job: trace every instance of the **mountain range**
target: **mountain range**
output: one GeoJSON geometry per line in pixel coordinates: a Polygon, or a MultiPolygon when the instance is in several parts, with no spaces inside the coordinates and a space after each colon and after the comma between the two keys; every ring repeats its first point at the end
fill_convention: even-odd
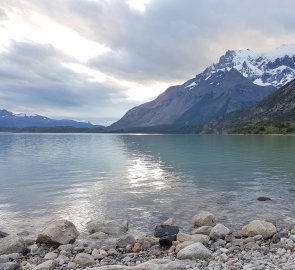
{"type": "Polygon", "coordinates": [[[274,92],[279,88],[295,78],[295,45],[284,45],[271,52],[265,53],[256,53],[248,49],[235,51],[230,50],[220,57],[219,61],[206,69],[195,77],[180,85],[170,87],[162,94],[154,100],[136,107],[130,110],[118,121],[108,128],[109,131],[143,131],[147,130],[158,131],[172,131],[196,129],[210,122],[234,111],[252,107],[260,101],[274,92]]]}
{"type": "Polygon", "coordinates": [[[295,79],[294,79],[261,101],[255,106],[250,108],[233,112],[228,114],[221,118],[209,123],[203,127],[203,133],[223,133],[227,132],[242,133],[264,133],[262,132],[271,133],[265,128],[276,128],[275,132],[278,132],[277,128],[285,129],[284,132],[289,131],[295,132],[294,122],[295,120],[295,79]]]}
{"type": "Polygon", "coordinates": [[[32,116],[24,114],[15,114],[4,109],[0,111],[0,127],[5,128],[16,128],[39,127],[62,127],[85,128],[94,128],[103,127],[98,125],[94,125],[88,122],[82,122],[71,120],[55,120],[44,116],[38,115],[32,115],[32,116]]]}

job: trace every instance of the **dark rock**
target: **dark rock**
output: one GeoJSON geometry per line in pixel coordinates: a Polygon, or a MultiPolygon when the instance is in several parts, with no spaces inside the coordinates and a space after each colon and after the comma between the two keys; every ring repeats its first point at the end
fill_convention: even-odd
{"type": "Polygon", "coordinates": [[[276,244],[277,243],[279,243],[281,238],[279,234],[280,233],[276,233],[272,238],[272,242],[276,244]]]}
{"type": "Polygon", "coordinates": [[[261,196],[256,199],[259,201],[268,201],[272,199],[270,198],[265,196],[261,196]]]}
{"type": "Polygon", "coordinates": [[[176,241],[176,235],[169,235],[167,236],[163,236],[159,241],[160,247],[166,249],[166,248],[170,248],[172,245],[172,241],[176,241]]]}
{"type": "Polygon", "coordinates": [[[4,232],[0,231],[0,238],[4,238],[4,237],[8,236],[8,234],[4,232]]]}
{"type": "Polygon", "coordinates": [[[177,226],[163,225],[159,225],[157,226],[156,226],[154,234],[155,237],[160,237],[158,238],[165,236],[174,235],[176,236],[179,232],[179,227],[177,226]]]}

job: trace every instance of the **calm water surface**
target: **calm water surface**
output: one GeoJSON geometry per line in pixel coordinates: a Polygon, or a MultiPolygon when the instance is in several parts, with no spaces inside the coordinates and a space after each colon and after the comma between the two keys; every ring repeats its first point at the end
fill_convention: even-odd
{"type": "Polygon", "coordinates": [[[127,218],[130,222],[131,226],[146,231],[152,231],[154,225],[170,217],[176,218],[178,224],[185,230],[189,230],[192,216],[201,210],[208,210],[216,214],[219,220],[233,228],[239,228],[251,219],[262,218],[277,220],[280,225],[295,222],[295,137],[271,136],[207,136],[185,135],[117,135],[97,134],[93,135],[59,134],[0,134],[0,230],[11,232],[34,227],[42,227],[48,221],[59,218],[66,218],[74,222],[79,229],[83,229],[87,221],[94,218],[127,218]],[[260,202],[255,199],[262,195],[271,197],[272,201],[260,202]]]}

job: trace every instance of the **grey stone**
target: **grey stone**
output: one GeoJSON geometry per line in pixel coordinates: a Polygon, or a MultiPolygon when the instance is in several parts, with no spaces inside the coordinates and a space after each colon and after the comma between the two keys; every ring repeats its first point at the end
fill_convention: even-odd
{"type": "Polygon", "coordinates": [[[182,249],[178,252],[177,257],[179,259],[205,259],[211,256],[211,251],[205,247],[202,243],[195,243],[193,244],[188,246],[182,249]]]}
{"type": "Polygon", "coordinates": [[[195,242],[208,243],[210,239],[211,238],[207,235],[197,234],[191,235],[183,233],[178,233],[177,236],[177,241],[183,242],[186,241],[191,241],[195,242]]]}
{"type": "Polygon", "coordinates": [[[57,258],[59,256],[57,254],[53,252],[48,252],[50,253],[45,254],[44,259],[47,260],[53,260],[57,258]]]}
{"type": "Polygon", "coordinates": [[[43,263],[36,266],[33,270],[52,270],[53,268],[53,260],[49,260],[44,262],[43,263]]]}
{"type": "Polygon", "coordinates": [[[126,233],[128,229],[128,223],[127,221],[107,220],[93,220],[95,221],[91,221],[86,224],[86,227],[89,233],[93,233],[102,232],[109,235],[116,236],[120,236],[126,233]]]}
{"type": "Polygon", "coordinates": [[[171,218],[168,218],[167,220],[162,223],[162,225],[165,225],[174,226],[176,223],[175,219],[171,218]]]}
{"type": "Polygon", "coordinates": [[[192,231],[192,234],[200,234],[209,235],[213,227],[211,226],[204,226],[197,228],[192,231]]]}
{"type": "Polygon", "coordinates": [[[22,269],[19,263],[15,262],[7,262],[5,263],[0,263],[0,270],[22,270],[22,269]]]}
{"type": "Polygon", "coordinates": [[[134,245],[136,241],[133,235],[129,234],[125,235],[124,235],[119,238],[118,238],[116,243],[117,247],[124,248],[129,244],[134,245]]]}
{"type": "Polygon", "coordinates": [[[79,233],[73,223],[69,221],[65,220],[58,220],[49,224],[38,236],[36,242],[39,243],[51,245],[59,245],[70,244],[74,243],[79,233]]]}
{"type": "Polygon", "coordinates": [[[78,265],[82,267],[84,267],[93,266],[95,262],[94,257],[86,253],[80,253],[76,255],[74,259],[74,262],[78,265]]]}
{"type": "Polygon", "coordinates": [[[230,230],[222,224],[217,224],[217,225],[213,227],[211,231],[209,236],[210,236],[211,239],[215,240],[220,239],[224,239],[226,235],[228,235],[230,232],[230,230]]]}
{"type": "Polygon", "coordinates": [[[15,253],[23,253],[26,249],[26,245],[23,239],[20,237],[16,235],[9,235],[5,237],[0,239],[0,255],[15,253]]]}

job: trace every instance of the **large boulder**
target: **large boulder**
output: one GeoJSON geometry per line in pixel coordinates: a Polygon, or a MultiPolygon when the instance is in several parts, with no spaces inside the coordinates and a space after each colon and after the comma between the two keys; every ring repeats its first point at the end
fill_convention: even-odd
{"type": "Polygon", "coordinates": [[[216,221],[215,217],[212,213],[205,211],[201,211],[199,214],[195,215],[193,219],[193,223],[195,227],[208,226],[214,226],[216,225],[216,221]]]}
{"type": "Polygon", "coordinates": [[[210,235],[209,235],[211,239],[215,240],[220,239],[224,239],[230,232],[230,230],[222,224],[216,224],[218,225],[214,226],[210,232],[210,235]]]}
{"type": "Polygon", "coordinates": [[[6,254],[17,253],[23,253],[25,250],[26,252],[26,245],[24,240],[20,237],[16,235],[10,235],[0,239],[0,255],[6,254]]]}
{"type": "Polygon", "coordinates": [[[80,266],[84,268],[89,266],[93,266],[95,262],[95,261],[93,256],[86,253],[80,253],[76,255],[74,259],[74,262],[80,266]]]}
{"type": "Polygon", "coordinates": [[[128,223],[126,220],[122,221],[114,220],[93,220],[95,221],[91,221],[86,224],[87,231],[92,234],[94,233],[101,232],[105,233],[105,234],[113,236],[118,237],[124,234],[128,231],[128,223]]]}
{"type": "Polygon", "coordinates": [[[265,239],[271,238],[276,232],[277,230],[275,226],[271,223],[263,220],[254,220],[242,228],[242,232],[241,232],[244,237],[252,237],[256,235],[260,235],[265,239]]]}
{"type": "Polygon", "coordinates": [[[38,243],[50,245],[59,245],[70,244],[74,243],[79,234],[79,233],[73,223],[69,221],[65,220],[58,220],[49,224],[38,236],[36,242],[38,243]]]}
{"type": "Polygon", "coordinates": [[[205,247],[202,243],[194,243],[182,249],[178,252],[177,257],[179,259],[188,259],[192,260],[199,259],[205,259],[211,256],[211,251],[205,247]]]}

